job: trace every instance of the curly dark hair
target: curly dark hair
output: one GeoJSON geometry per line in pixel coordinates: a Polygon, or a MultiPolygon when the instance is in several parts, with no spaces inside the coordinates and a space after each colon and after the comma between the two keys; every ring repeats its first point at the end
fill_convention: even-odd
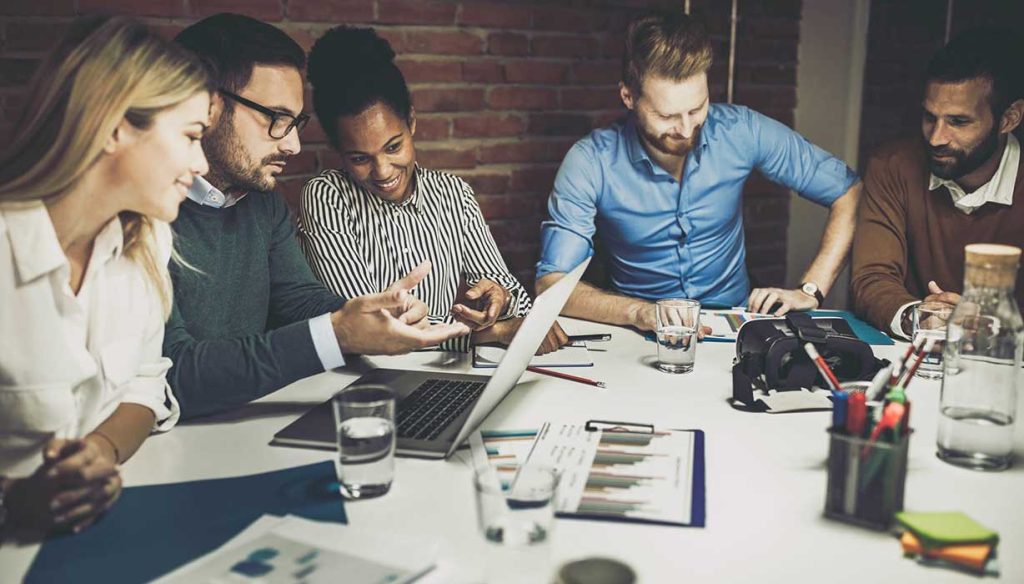
{"type": "Polygon", "coordinates": [[[332,145],[339,148],[336,121],[339,117],[355,115],[378,103],[384,104],[407,123],[411,123],[412,105],[410,93],[403,75],[394,62],[395,54],[388,41],[382,38],[371,28],[359,28],[343,25],[331,29],[316,41],[309,55],[308,78],[313,88],[313,103],[316,114],[332,145]]]}

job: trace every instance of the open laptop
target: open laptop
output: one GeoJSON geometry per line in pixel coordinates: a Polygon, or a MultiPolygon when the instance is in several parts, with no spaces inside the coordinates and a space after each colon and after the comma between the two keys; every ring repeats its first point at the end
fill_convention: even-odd
{"type": "MultiPolygon", "coordinates": [[[[396,396],[397,454],[402,455],[437,459],[449,457],[469,435],[516,385],[589,263],[588,258],[539,296],[517,332],[492,376],[376,368],[353,382],[359,384],[382,384],[392,389],[396,396]]],[[[331,449],[336,449],[336,431],[331,404],[329,400],[310,411],[275,435],[270,444],[331,449]]]]}

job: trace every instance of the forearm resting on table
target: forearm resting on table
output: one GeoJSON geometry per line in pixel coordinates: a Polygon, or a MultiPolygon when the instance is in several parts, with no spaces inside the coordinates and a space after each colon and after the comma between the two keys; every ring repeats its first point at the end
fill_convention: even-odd
{"type": "Polygon", "coordinates": [[[861,183],[858,182],[832,203],[817,255],[803,276],[801,282],[812,282],[817,285],[823,294],[827,295],[847,260],[852,246],[855,231],[857,210],[861,193],[861,183]]]}
{"type": "Polygon", "coordinates": [[[153,429],[155,417],[151,409],[138,404],[124,403],[117,408],[112,415],[85,438],[94,437],[104,452],[109,453],[118,464],[127,460],[135,453],[153,429]]]}
{"type": "MultiPolygon", "coordinates": [[[[621,295],[598,288],[588,283],[580,281],[566,303],[561,314],[569,317],[622,326],[635,326],[639,328],[650,328],[644,317],[645,313],[651,310],[651,302],[621,295]]],[[[551,286],[563,277],[565,273],[549,273],[537,280],[538,295],[551,286]]]]}

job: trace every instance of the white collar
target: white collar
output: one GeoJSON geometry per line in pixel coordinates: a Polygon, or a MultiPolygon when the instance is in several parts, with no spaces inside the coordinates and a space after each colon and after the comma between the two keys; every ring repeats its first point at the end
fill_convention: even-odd
{"type": "Polygon", "coordinates": [[[995,203],[1010,206],[1013,202],[1013,193],[1017,177],[1020,157],[1020,149],[1019,142],[1011,132],[1008,137],[999,166],[991,179],[972,193],[966,193],[962,187],[953,180],[940,178],[931,173],[929,177],[929,190],[933,191],[944,185],[951,194],[955,207],[968,214],[976,210],[986,203],[995,203]]]}
{"type": "Polygon", "coordinates": [[[235,204],[243,198],[245,194],[239,196],[227,195],[215,187],[201,176],[195,176],[187,195],[189,199],[201,205],[217,208],[226,208],[235,204]]]}
{"type": "MultiPolygon", "coordinates": [[[[61,247],[48,212],[42,202],[34,204],[7,208],[2,211],[9,236],[12,253],[20,282],[25,283],[61,268],[67,264],[67,259],[61,247]]],[[[123,249],[123,232],[120,217],[115,217],[100,230],[95,240],[90,265],[110,259],[119,257],[123,249]]]]}

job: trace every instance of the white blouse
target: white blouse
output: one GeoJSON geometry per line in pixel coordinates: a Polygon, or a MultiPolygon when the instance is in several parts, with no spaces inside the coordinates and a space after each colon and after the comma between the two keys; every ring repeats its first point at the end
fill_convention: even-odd
{"type": "MultiPolygon", "coordinates": [[[[120,221],[115,218],[99,232],[77,297],[69,286],[70,268],[45,207],[40,203],[18,208],[0,207],[0,475],[23,476],[30,474],[42,463],[42,448],[50,438],[82,438],[108,418],[121,403],[136,403],[151,409],[156,416],[155,430],[164,431],[175,425],[180,410],[164,377],[172,362],[161,355],[165,320],[159,297],[141,266],[122,255],[123,235],[120,221]]],[[[170,257],[171,237],[169,225],[157,223],[158,258],[165,266],[170,257]]]]}

